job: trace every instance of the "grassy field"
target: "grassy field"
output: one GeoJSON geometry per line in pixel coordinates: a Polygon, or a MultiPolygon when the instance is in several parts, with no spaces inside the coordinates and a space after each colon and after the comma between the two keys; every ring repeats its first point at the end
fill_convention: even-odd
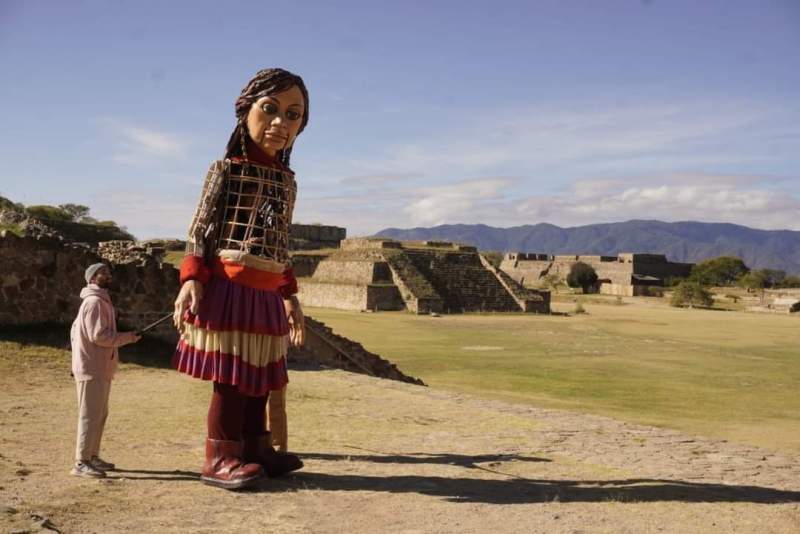
{"type": "MultiPolygon", "coordinates": [[[[311,308],[307,313],[395,363],[406,373],[422,378],[428,385],[491,397],[605,415],[778,449],[800,452],[800,317],[705,310],[674,309],[658,303],[658,299],[626,299],[624,305],[584,301],[584,315],[489,315],[417,316],[400,312],[370,314],[311,308]]],[[[554,306],[559,311],[571,311],[575,304],[561,301],[554,306]]]]}

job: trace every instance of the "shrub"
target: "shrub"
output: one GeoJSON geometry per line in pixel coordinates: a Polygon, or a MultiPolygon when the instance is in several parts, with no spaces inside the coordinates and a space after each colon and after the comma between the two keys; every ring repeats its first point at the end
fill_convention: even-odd
{"type": "Polygon", "coordinates": [[[25,210],[27,214],[34,218],[41,219],[46,219],[71,222],[73,220],[71,215],[67,212],[58,207],[46,205],[34,205],[32,206],[28,206],[25,210]]]}
{"type": "Polygon", "coordinates": [[[713,297],[707,288],[697,282],[691,281],[684,281],[674,288],[670,304],[676,307],[692,307],[696,306],[701,307],[709,307],[713,305],[713,297]]]}
{"type": "Polygon", "coordinates": [[[0,210],[7,210],[11,211],[20,212],[24,211],[24,206],[19,203],[15,203],[6,197],[0,196],[0,210]]]}
{"type": "Polygon", "coordinates": [[[749,272],[749,269],[740,258],[731,256],[722,256],[717,258],[706,260],[695,265],[692,268],[689,280],[693,281],[705,286],[728,286],[734,284],[744,275],[749,272]]]}
{"type": "Polygon", "coordinates": [[[582,288],[584,293],[588,293],[591,288],[597,283],[598,277],[596,271],[589,265],[583,262],[576,262],[570,267],[570,271],[566,280],[568,285],[573,288],[580,287],[582,288]]]}
{"type": "Polygon", "coordinates": [[[794,275],[790,275],[785,277],[781,284],[781,287],[788,288],[796,288],[800,287],[800,276],[794,275]]]}
{"type": "Polygon", "coordinates": [[[673,276],[669,276],[664,279],[663,283],[665,287],[674,287],[681,283],[683,281],[687,279],[683,277],[673,276]]]}
{"type": "Polygon", "coordinates": [[[577,300],[574,308],[573,309],[573,313],[576,314],[582,314],[586,313],[585,307],[584,309],[581,299],[577,300]]]}

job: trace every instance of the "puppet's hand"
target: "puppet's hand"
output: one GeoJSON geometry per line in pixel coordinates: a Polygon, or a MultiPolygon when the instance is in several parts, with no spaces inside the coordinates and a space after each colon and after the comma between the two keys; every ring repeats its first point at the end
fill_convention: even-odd
{"type": "Polygon", "coordinates": [[[305,340],[305,325],[303,312],[299,302],[294,295],[288,299],[283,300],[289,324],[289,336],[290,344],[295,347],[303,347],[305,340]]]}
{"type": "Polygon", "coordinates": [[[200,301],[203,295],[203,286],[198,280],[187,280],[182,286],[174,304],[173,325],[180,330],[183,319],[183,315],[188,305],[192,314],[197,314],[200,301]]]}

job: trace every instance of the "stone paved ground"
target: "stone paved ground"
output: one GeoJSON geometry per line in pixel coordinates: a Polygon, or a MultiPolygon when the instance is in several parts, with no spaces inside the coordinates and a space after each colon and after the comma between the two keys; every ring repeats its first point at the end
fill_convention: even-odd
{"type": "Polygon", "coordinates": [[[103,454],[122,468],[102,482],[68,476],[74,428],[74,389],[64,369],[26,365],[0,357],[0,531],[34,531],[48,526],[63,532],[455,532],[782,532],[800,533],[800,466],[796,456],[598,417],[495,401],[337,371],[294,371],[290,391],[290,446],[304,457],[306,468],[289,478],[263,481],[255,491],[232,493],[204,486],[196,480],[202,459],[203,427],[209,385],[164,370],[125,366],[114,385],[109,426],[103,454]]]}

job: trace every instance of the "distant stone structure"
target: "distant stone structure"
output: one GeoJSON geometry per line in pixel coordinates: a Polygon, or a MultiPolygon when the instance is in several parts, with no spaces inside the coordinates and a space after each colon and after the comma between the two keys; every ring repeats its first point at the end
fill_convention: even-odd
{"type": "Polygon", "coordinates": [[[292,258],[300,289],[299,298],[304,305],[354,310],[407,310],[417,313],[455,313],[481,311],[550,313],[550,291],[529,290],[523,287],[510,277],[494,267],[473,247],[438,241],[406,242],[377,238],[344,239],[336,251],[295,253],[292,258]]]}
{"type": "Polygon", "coordinates": [[[341,227],[321,225],[292,224],[290,234],[290,250],[309,250],[331,248],[335,248],[339,247],[340,242],[346,238],[346,229],[341,227]]]}
{"type": "Polygon", "coordinates": [[[526,287],[537,287],[543,285],[548,277],[564,283],[572,265],[580,261],[591,266],[597,273],[600,293],[623,296],[635,296],[648,294],[648,287],[664,285],[664,280],[671,277],[685,277],[689,275],[693,264],[669,262],[664,255],[656,254],[623,253],[616,256],[586,255],[552,255],[514,252],[505,255],[499,268],[516,281],[526,287]]]}

